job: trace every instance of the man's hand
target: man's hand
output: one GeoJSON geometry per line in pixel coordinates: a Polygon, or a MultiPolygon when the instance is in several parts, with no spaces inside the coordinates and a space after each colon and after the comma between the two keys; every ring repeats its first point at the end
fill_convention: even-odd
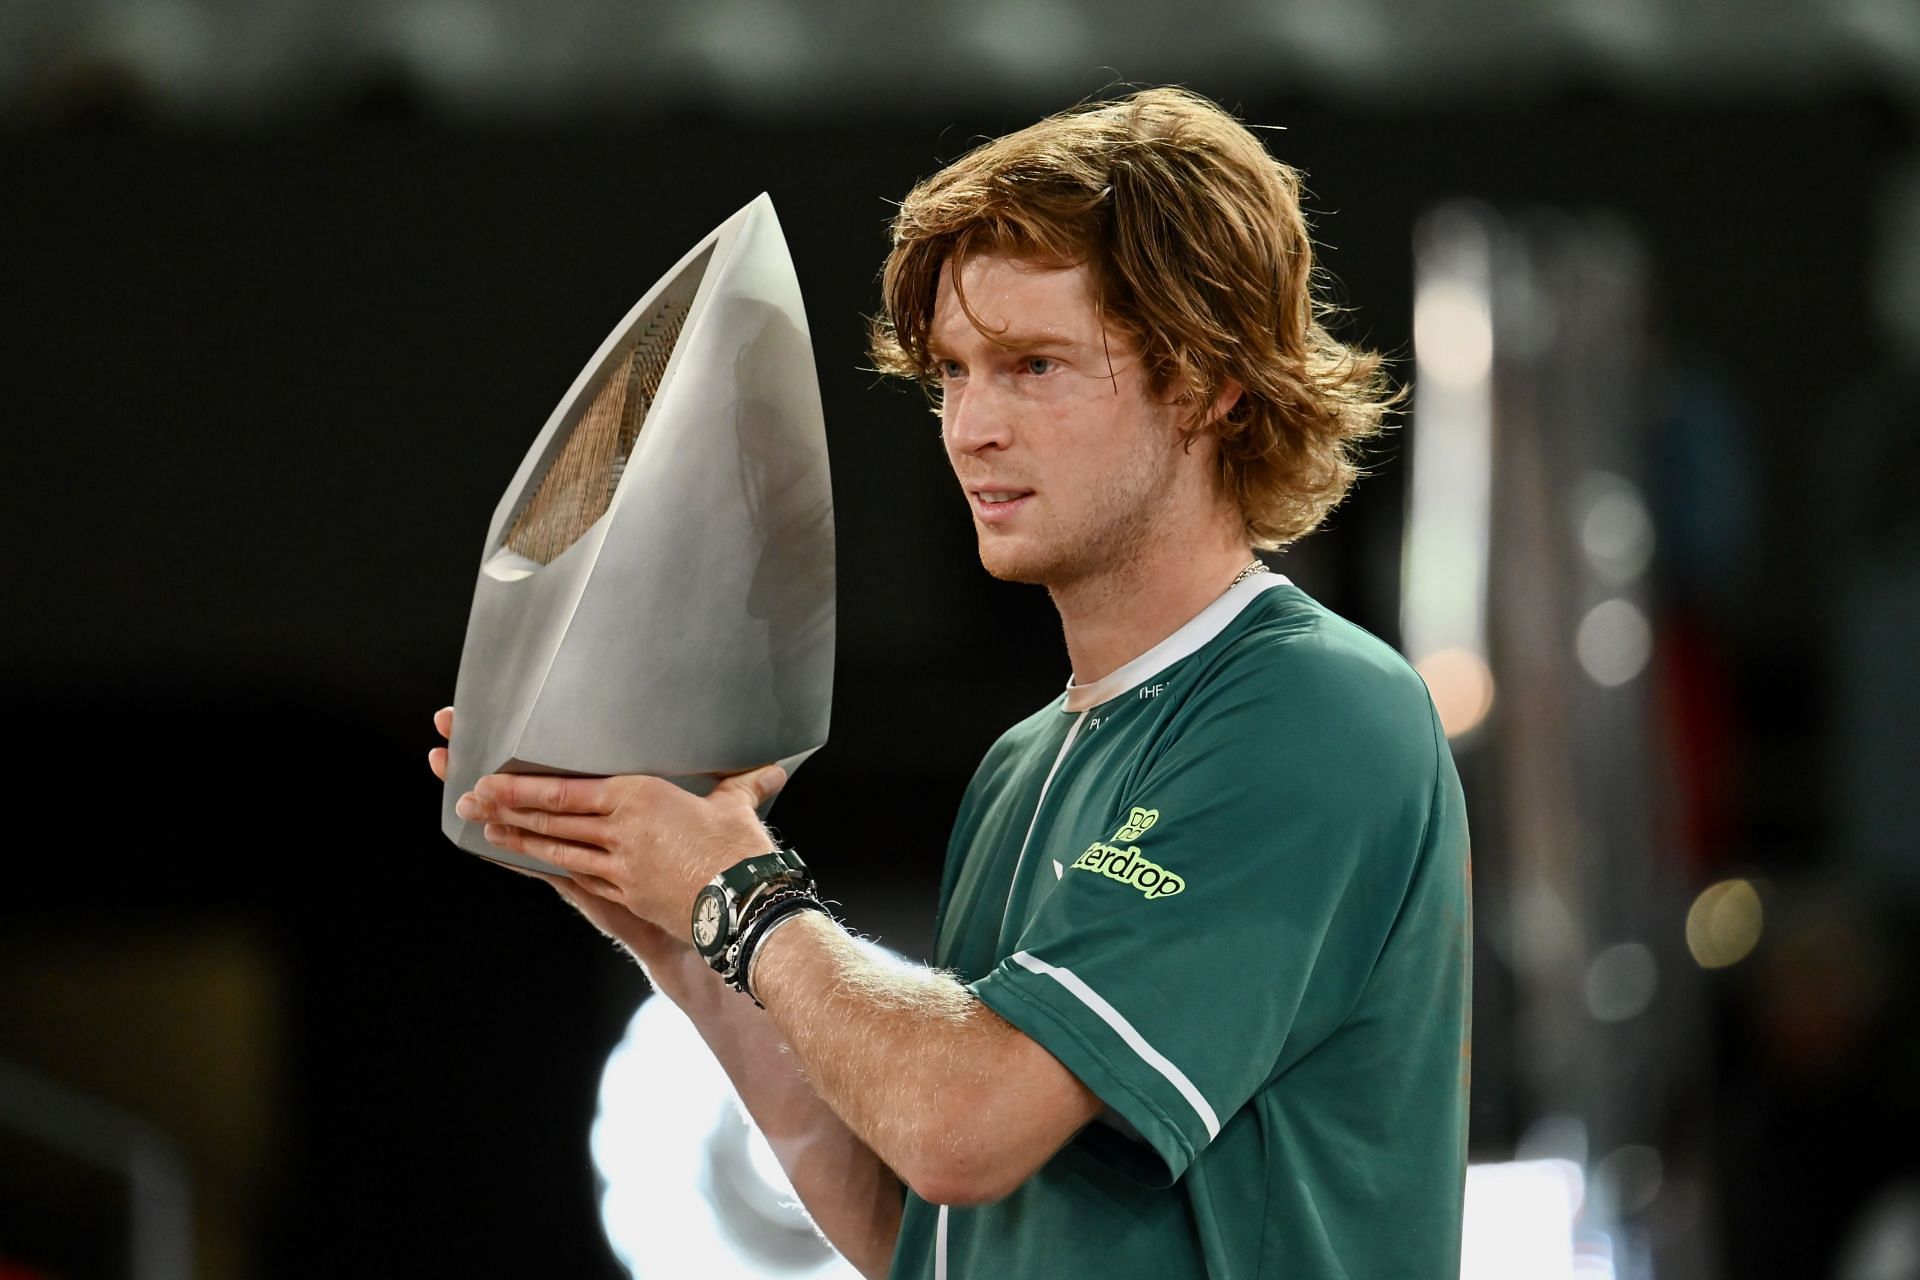
{"type": "MultiPolygon", "coordinates": [[[[770,840],[754,814],[785,780],[776,766],[725,779],[705,801],[652,778],[607,779],[608,783],[654,783],[633,796],[611,787],[610,808],[582,813],[519,805],[471,793],[461,801],[496,813],[487,837],[569,869],[576,880],[521,870],[546,882],[601,930],[635,954],[660,992],[687,1013],[774,1150],[819,1230],[867,1277],[887,1275],[903,1212],[900,1182],[890,1168],[849,1129],[803,1074],[775,1022],[725,987],[685,939],[693,895],[715,872],[768,849],[770,840]],[[671,921],[671,932],[633,913],[622,902],[583,887],[593,872],[568,865],[600,867],[599,883],[618,893],[622,868],[658,855],[660,864],[696,879],[671,921]],[[651,812],[662,824],[634,849],[617,839],[622,824],[651,812]],[[516,824],[563,818],[583,819],[568,831],[615,840],[618,854],[605,843],[516,824]],[[734,837],[746,841],[738,853],[724,846],[734,837]],[[687,872],[709,857],[718,865],[687,872]],[[678,861],[662,853],[676,848],[678,861]]],[[[438,746],[429,752],[430,768],[445,781],[448,751],[438,746]]],[[[445,707],[433,719],[442,737],[451,737],[454,709],[445,707]]],[[[557,780],[514,776],[482,781],[481,792],[492,792],[491,782],[514,784],[557,780]]]]}
{"type": "MultiPolygon", "coordinates": [[[[444,746],[437,746],[430,749],[428,755],[430,770],[444,783],[448,765],[448,749],[444,746]]],[[[435,729],[444,740],[450,741],[452,732],[454,711],[453,707],[447,706],[434,713],[433,720],[435,729]]]]}
{"type": "MultiPolygon", "coordinates": [[[[695,954],[687,944],[661,928],[637,916],[615,900],[596,894],[565,878],[498,863],[507,869],[545,882],[601,932],[626,948],[640,963],[657,986],[677,987],[686,961],[695,954]]],[[[447,748],[438,746],[429,750],[429,767],[444,783],[447,766],[447,748]]],[[[453,725],[453,708],[449,707],[437,711],[433,717],[436,730],[450,741],[453,725]]]]}
{"type": "MultiPolygon", "coordinates": [[[[501,773],[484,777],[455,806],[462,819],[484,822],[483,834],[491,844],[540,859],[567,872],[574,886],[621,907],[684,941],[689,937],[691,908],[700,888],[728,866],[768,850],[773,842],[756,813],[785,784],[784,770],[773,764],[723,779],[707,797],[697,797],[662,779],[644,776],[581,778],[501,773]]],[[[436,753],[431,761],[444,776],[444,753],[436,753]]]]}

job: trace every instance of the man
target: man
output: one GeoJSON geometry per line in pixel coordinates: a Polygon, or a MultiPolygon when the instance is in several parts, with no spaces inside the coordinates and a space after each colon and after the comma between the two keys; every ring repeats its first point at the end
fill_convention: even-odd
{"type": "Polygon", "coordinates": [[[459,806],[494,842],[565,868],[559,892],[638,957],[661,992],[684,1008],[732,1079],[822,1232],[868,1277],[1454,1277],[1464,1169],[1469,916],[1466,830],[1458,783],[1423,685],[1390,649],[1319,606],[1252,555],[1309,532],[1352,483],[1354,443],[1376,430],[1385,397],[1374,358],[1340,347],[1320,325],[1296,178],[1232,118],[1193,94],[1156,89],[1075,110],[984,146],[914,189],[897,217],[873,348],[882,368],[928,383],[990,573],[1046,586],[1061,615],[1073,677],[1064,695],[1003,736],[972,781],[949,844],[932,970],[870,959],[779,864],[754,810],[784,781],[773,767],[728,779],[703,799],[654,778],[488,777],[459,806]],[[688,944],[738,936],[731,984],[688,944]],[[703,889],[725,871],[739,890],[703,889]]]}

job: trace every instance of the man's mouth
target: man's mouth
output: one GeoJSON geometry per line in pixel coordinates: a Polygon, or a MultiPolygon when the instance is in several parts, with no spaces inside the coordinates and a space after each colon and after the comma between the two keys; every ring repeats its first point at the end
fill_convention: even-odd
{"type": "Polygon", "coordinates": [[[1034,491],[1022,489],[974,489],[970,491],[977,518],[991,523],[1009,518],[1022,507],[1034,491]]]}

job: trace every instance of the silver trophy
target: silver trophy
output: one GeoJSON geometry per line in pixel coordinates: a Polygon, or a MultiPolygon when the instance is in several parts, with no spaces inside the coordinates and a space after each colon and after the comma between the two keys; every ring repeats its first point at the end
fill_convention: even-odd
{"type": "Polygon", "coordinates": [[[764,193],[702,240],[644,295],[590,359],[533,443],[494,512],[481,560],[457,683],[442,819],[444,833],[464,850],[513,865],[562,874],[544,862],[495,847],[453,811],[456,800],[486,773],[652,774],[704,795],[718,776],[778,760],[791,774],[828,736],[835,636],[834,526],[823,413],[799,284],[771,202],[764,193]]]}

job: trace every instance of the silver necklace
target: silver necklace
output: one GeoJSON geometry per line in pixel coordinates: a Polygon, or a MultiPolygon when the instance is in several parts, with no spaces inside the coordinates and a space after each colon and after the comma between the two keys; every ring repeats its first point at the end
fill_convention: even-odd
{"type": "Polygon", "coordinates": [[[1257,558],[1241,569],[1229,585],[1230,589],[1253,576],[1271,571],[1268,565],[1263,561],[1257,558]]]}

